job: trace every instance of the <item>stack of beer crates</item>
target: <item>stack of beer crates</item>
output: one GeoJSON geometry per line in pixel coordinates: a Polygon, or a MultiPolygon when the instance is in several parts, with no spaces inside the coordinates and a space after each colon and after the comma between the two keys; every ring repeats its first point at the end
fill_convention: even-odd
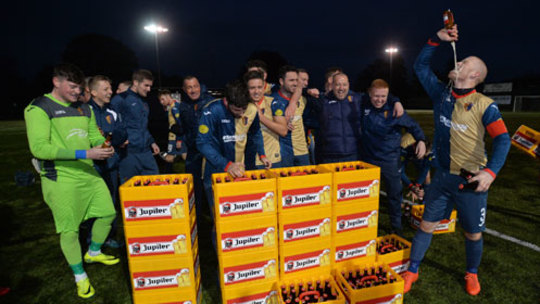
{"type": "Polygon", "coordinates": [[[218,173],[212,175],[214,198],[214,214],[216,229],[216,249],[218,254],[219,268],[219,277],[223,304],[249,303],[277,303],[278,295],[276,289],[278,278],[278,267],[277,216],[275,194],[276,180],[264,170],[245,171],[244,177],[232,178],[228,173],[218,173]]]}
{"type": "Polygon", "coordinates": [[[297,299],[303,303],[319,300],[332,304],[344,303],[344,298],[331,274],[332,240],[332,212],[331,201],[332,177],[331,173],[321,173],[317,166],[301,166],[297,167],[270,169],[268,173],[276,178],[276,185],[278,214],[280,287],[279,299],[281,304],[289,300],[292,304],[297,299]]]}
{"type": "Polygon", "coordinates": [[[136,176],[124,183],[119,189],[121,201],[129,267],[134,303],[199,303],[201,296],[199,262],[196,219],[194,201],[193,180],[191,175],[187,174],[168,175],[136,176]]]}
{"type": "Polygon", "coordinates": [[[380,168],[360,161],[318,165],[321,171],[331,173],[332,179],[332,223],[332,252],[333,250],[332,262],[336,270],[352,265],[357,265],[374,262],[376,258],[376,245],[378,218],[379,202],[380,168]]]}
{"type": "Polygon", "coordinates": [[[332,211],[330,194],[333,176],[329,173],[321,173],[316,166],[301,166],[297,167],[270,169],[270,173],[276,178],[277,199],[278,205],[280,280],[298,277],[304,277],[314,274],[319,275],[331,272],[331,257],[332,253],[331,242],[331,217],[332,211]]]}

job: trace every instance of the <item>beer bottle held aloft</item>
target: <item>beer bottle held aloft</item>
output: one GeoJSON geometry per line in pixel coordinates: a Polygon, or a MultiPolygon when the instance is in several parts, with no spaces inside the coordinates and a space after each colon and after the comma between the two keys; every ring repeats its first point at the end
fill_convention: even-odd
{"type": "Polygon", "coordinates": [[[101,148],[110,148],[112,145],[111,141],[112,139],[112,133],[110,132],[108,132],[106,136],[106,138],[102,145],[101,144],[101,148]]]}
{"type": "Polygon", "coordinates": [[[454,23],[454,18],[453,14],[449,8],[448,10],[444,11],[443,16],[444,25],[446,29],[450,29],[454,26],[455,22],[454,23]]]}

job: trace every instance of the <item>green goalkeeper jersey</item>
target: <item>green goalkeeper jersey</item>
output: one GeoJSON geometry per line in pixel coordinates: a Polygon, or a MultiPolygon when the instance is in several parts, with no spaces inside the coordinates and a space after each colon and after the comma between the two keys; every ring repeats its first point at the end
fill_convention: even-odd
{"type": "Polygon", "coordinates": [[[76,152],[86,150],[103,143],[104,139],[97,126],[92,109],[88,105],[79,102],[73,103],[62,102],[56,99],[50,94],[46,94],[34,100],[27,107],[24,113],[30,150],[35,157],[41,160],[41,175],[55,181],[59,175],[72,178],[82,178],[81,174],[87,173],[92,175],[96,174],[91,159],[77,159],[76,152]]]}

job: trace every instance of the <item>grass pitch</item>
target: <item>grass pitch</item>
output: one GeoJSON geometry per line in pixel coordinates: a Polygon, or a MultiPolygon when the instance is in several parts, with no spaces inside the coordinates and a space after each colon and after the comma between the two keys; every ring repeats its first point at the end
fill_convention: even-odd
{"type": "MultiPolygon", "coordinates": [[[[0,303],[131,303],[131,291],[125,249],[104,249],[104,251],[124,257],[121,264],[115,266],[85,265],[86,270],[96,290],[96,295],[88,300],[81,300],[77,297],[72,274],[61,252],[51,213],[42,199],[39,177],[34,185],[27,187],[15,186],[14,175],[17,170],[33,172],[23,121],[0,122],[0,136],[2,143],[0,166],[4,172],[0,177],[0,231],[5,232],[0,235],[0,286],[8,286],[12,289],[9,294],[0,298],[0,303]]],[[[540,298],[540,280],[537,273],[540,268],[540,253],[516,244],[485,234],[483,259],[479,272],[482,290],[479,296],[473,297],[466,295],[463,286],[465,259],[463,232],[459,225],[455,233],[434,236],[432,244],[421,267],[419,280],[405,297],[405,303],[537,303],[540,298]]],[[[540,163],[512,146],[505,166],[492,186],[488,200],[487,227],[500,232],[540,246],[540,163]]],[[[210,226],[199,227],[199,241],[203,279],[203,303],[219,303],[220,299],[217,283],[217,261],[210,240],[210,226]]],[[[503,117],[511,134],[522,124],[540,131],[540,113],[504,113],[503,117]]],[[[418,120],[428,136],[433,134],[433,118],[431,113],[414,112],[410,115],[418,120]]],[[[379,223],[379,235],[385,235],[389,225],[385,200],[381,198],[381,215],[379,223]]],[[[414,234],[414,230],[405,225],[405,235],[410,240],[414,234]]],[[[177,164],[176,171],[182,170],[182,164],[177,164]]],[[[488,139],[488,154],[491,148],[488,139]]]]}

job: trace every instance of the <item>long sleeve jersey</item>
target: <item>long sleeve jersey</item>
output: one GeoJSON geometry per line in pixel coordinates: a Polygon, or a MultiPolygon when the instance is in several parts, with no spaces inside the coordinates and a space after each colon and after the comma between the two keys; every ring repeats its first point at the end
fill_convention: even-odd
{"type": "Polygon", "coordinates": [[[438,166],[454,174],[459,174],[460,167],[469,171],[476,171],[483,168],[495,178],[504,163],[510,147],[510,138],[500,112],[495,102],[491,99],[473,90],[464,95],[460,95],[453,91],[438,80],[430,66],[431,59],[439,43],[434,40],[430,39],[417,58],[414,67],[419,80],[433,102],[433,108],[435,129],[434,148],[438,166]],[[487,160],[484,142],[485,130],[493,139],[491,160],[487,160]]]}
{"type": "Polygon", "coordinates": [[[254,136],[254,140],[257,152],[260,156],[265,156],[264,146],[257,113],[257,109],[255,105],[250,102],[243,116],[239,118],[235,118],[225,106],[222,100],[215,100],[210,103],[203,109],[201,117],[199,121],[198,134],[196,140],[198,149],[203,155],[206,160],[204,171],[204,178],[210,178],[211,174],[218,172],[225,172],[232,162],[244,162],[245,150],[248,134],[254,136]]]}
{"type": "Polygon", "coordinates": [[[196,100],[191,100],[187,94],[183,93],[182,102],[179,103],[177,109],[178,113],[175,113],[175,119],[178,114],[176,126],[171,126],[171,130],[173,130],[177,136],[183,136],[189,154],[194,153],[199,153],[196,144],[196,138],[198,134],[199,120],[202,115],[202,111],[205,106],[214,99],[211,95],[204,93],[196,100]]]}
{"type": "Polygon", "coordinates": [[[79,159],[79,152],[101,144],[105,141],[97,126],[93,111],[88,105],[79,102],[73,103],[68,103],[57,100],[49,93],[32,101],[26,108],[24,114],[26,124],[28,140],[31,152],[34,156],[42,161],[41,176],[57,181],[58,175],[73,178],[82,178],[84,174],[97,175],[91,159],[79,159]]]}
{"type": "Polygon", "coordinates": [[[149,106],[139,95],[130,89],[113,97],[111,104],[112,109],[120,115],[123,126],[127,132],[129,143],[127,146],[127,151],[137,153],[149,151],[151,144],[155,142],[148,129],[149,106]]]}
{"type": "MultiPolygon", "coordinates": [[[[306,141],[303,120],[303,113],[306,106],[306,98],[302,96],[297,103],[297,107],[291,122],[294,127],[293,131],[288,131],[287,135],[283,137],[279,137],[282,155],[291,155],[298,156],[308,154],[307,144],[306,141]]],[[[269,95],[276,101],[282,104],[282,107],[286,109],[291,99],[282,94],[280,90],[279,90],[269,95]]]]}
{"type": "Polygon", "coordinates": [[[400,117],[392,117],[393,107],[387,103],[380,108],[375,108],[369,100],[369,96],[365,96],[362,116],[361,155],[361,159],[366,160],[382,161],[387,162],[396,161],[400,158],[401,135],[402,129],[406,129],[418,141],[425,141],[425,137],[423,132],[417,122],[405,113],[400,117]]]}
{"type": "MultiPolygon", "coordinates": [[[[89,104],[93,111],[97,125],[104,137],[107,137],[108,133],[112,135],[111,139],[111,143],[115,150],[119,150],[119,146],[125,142],[127,138],[127,134],[121,122],[120,117],[115,111],[111,109],[110,104],[105,104],[101,108],[92,98],[87,104],[89,104]]],[[[118,165],[119,159],[117,151],[112,158],[102,161],[96,161],[95,164],[100,167],[99,171],[103,173],[103,169],[109,169],[116,168],[118,165]]]]}

